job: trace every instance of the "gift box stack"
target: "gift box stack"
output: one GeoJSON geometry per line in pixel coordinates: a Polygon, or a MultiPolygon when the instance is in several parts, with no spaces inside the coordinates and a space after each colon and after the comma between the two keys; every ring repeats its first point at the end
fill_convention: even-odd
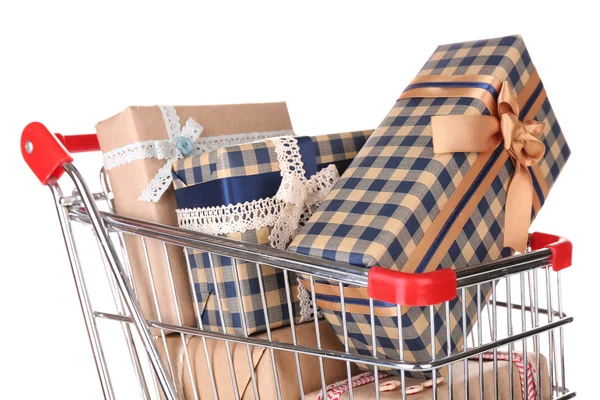
{"type": "MultiPolygon", "coordinates": [[[[285,103],[172,107],[168,106],[132,107],[96,126],[114,198],[115,212],[125,216],[175,226],[179,223],[189,229],[282,248],[291,241],[291,236],[311,215],[373,131],[363,131],[295,138],[285,103]],[[224,223],[223,217],[232,217],[242,204],[251,203],[255,207],[263,199],[270,199],[236,225],[224,223]],[[296,204],[297,189],[303,193],[306,200],[296,204]],[[215,209],[228,209],[227,215],[215,215],[215,209]],[[281,187],[289,187],[292,191],[282,191],[281,187]]],[[[217,256],[209,260],[207,252],[189,251],[187,261],[182,249],[159,242],[126,235],[125,242],[138,298],[146,319],[196,327],[193,302],[197,301],[203,330],[221,331],[225,325],[229,334],[250,335],[264,339],[266,326],[273,328],[271,339],[280,342],[317,347],[314,324],[299,325],[293,330],[288,326],[290,313],[300,322],[313,319],[311,306],[300,307],[297,278],[291,274],[287,277],[291,293],[286,294],[284,273],[268,266],[258,267],[217,256]],[[190,298],[187,266],[191,267],[196,299],[190,298]],[[239,273],[240,293],[231,292],[235,273],[239,273]],[[260,294],[264,284],[266,312],[260,294]],[[223,311],[224,323],[220,320],[219,305],[223,311]],[[243,298],[241,314],[237,298],[243,298]],[[175,290],[170,289],[171,273],[175,290]],[[211,273],[211,261],[216,274],[211,273]]],[[[271,398],[296,399],[301,396],[299,382],[287,378],[297,372],[293,353],[282,352],[268,353],[265,348],[254,347],[251,354],[254,371],[250,371],[245,346],[233,346],[228,350],[223,340],[208,340],[206,348],[198,337],[183,339],[174,333],[156,342],[163,356],[172,366],[178,389],[183,387],[186,398],[193,398],[192,387],[202,395],[213,396],[207,373],[209,368],[214,371],[216,390],[221,398],[232,398],[234,380],[241,398],[253,398],[251,375],[257,377],[257,390],[261,398],[271,398]],[[224,359],[230,350],[236,374],[232,377],[224,359]],[[184,349],[190,358],[194,383],[190,383],[190,371],[182,360],[184,349]],[[210,366],[206,365],[206,351],[212,360],[210,366]],[[275,375],[285,377],[275,384],[275,375]]],[[[302,378],[302,393],[309,393],[321,386],[319,360],[314,356],[301,356],[298,360],[302,378]]],[[[325,349],[344,351],[331,328],[325,321],[320,321],[320,346],[325,349]]],[[[340,361],[326,359],[323,370],[328,383],[346,377],[346,364],[340,361]]]]}
{"type": "MultiPolygon", "coordinates": [[[[197,231],[280,248],[285,248],[300,227],[313,213],[365,142],[371,130],[309,137],[281,137],[223,148],[180,160],[173,167],[174,186],[178,208],[177,213],[180,226],[197,231]]],[[[268,322],[272,329],[289,323],[291,311],[299,323],[312,319],[312,309],[302,308],[298,297],[296,276],[275,268],[248,263],[193,250],[189,255],[198,303],[203,312],[202,319],[204,329],[222,330],[218,300],[228,332],[244,335],[244,324],[248,334],[264,331],[268,322]],[[264,308],[261,285],[265,288],[267,314],[264,308]],[[285,281],[293,293],[286,293],[285,281]],[[237,298],[242,298],[242,312],[237,298]],[[239,281],[239,294],[235,279],[239,281]]]]}
{"type": "MultiPolygon", "coordinates": [[[[308,137],[294,136],[284,103],[258,105],[132,108],[97,126],[118,213],[216,235],[369,268],[374,266],[416,274],[447,268],[458,269],[526,251],[529,224],[541,208],[570,153],[537,72],[519,35],[501,38],[440,46],[402,93],[376,131],[359,131],[308,137]],[[188,120],[182,127],[179,117],[188,120]]],[[[316,279],[311,286],[305,276],[191,249],[187,254],[156,243],[143,243],[133,238],[126,241],[142,306],[149,320],[157,316],[150,290],[152,279],[157,283],[163,321],[177,323],[167,266],[173,269],[184,324],[194,325],[193,302],[198,304],[202,329],[262,337],[268,328],[284,342],[292,334],[289,325],[315,319],[310,290],[314,288],[317,307],[325,319],[319,322],[322,344],[332,350],[344,351],[340,287],[337,282],[316,279]],[[194,294],[189,294],[186,265],[190,267],[194,294]]],[[[371,356],[375,345],[377,357],[398,360],[401,345],[406,362],[424,362],[461,349],[477,318],[479,304],[486,305],[492,285],[468,288],[449,304],[450,312],[438,307],[408,307],[384,302],[373,301],[376,343],[372,343],[370,301],[366,288],[343,286],[350,352],[371,356]],[[435,320],[435,338],[431,338],[429,320],[435,320]]],[[[170,338],[188,349],[197,386],[206,389],[206,360],[224,352],[224,342],[215,340],[207,347],[198,345],[198,337],[186,341],[170,338]]],[[[272,380],[271,361],[261,352],[253,361],[261,398],[275,398],[275,387],[264,383],[272,380]]],[[[322,385],[310,357],[302,357],[299,368],[307,371],[303,385],[306,394],[322,385]]],[[[233,356],[240,393],[250,393],[245,352],[233,356]]],[[[230,397],[229,369],[216,362],[218,392],[230,397]]],[[[346,363],[328,360],[327,384],[346,377],[346,363]]],[[[297,343],[311,343],[315,337],[314,326],[296,325],[297,343]]],[[[293,357],[278,356],[276,371],[281,375],[296,368],[293,357]]],[[[283,398],[299,398],[298,384],[286,386],[283,398]]],[[[178,384],[189,389],[188,369],[178,384]]],[[[411,379],[429,379],[430,375],[414,373],[411,379]]]]}
{"type": "MultiPolygon", "coordinates": [[[[220,105],[212,106],[160,106],[130,107],[118,114],[97,124],[96,129],[113,195],[115,212],[124,216],[168,225],[177,226],[176,203],[171,183],[171,166],[179,158],[212,150],[223,146],[277,136],[294,134],[285,102],[263,104],[220,105]]],[[[140,306],[146,318],[173,324],[181,323],[188,326],[195,326],[195,318],[185,258],[180,249],[169,245],[164,249],[161,242],[148,240],[144,241],[134,235],[126,235],[124,239],[140,306]],[[170,272],[176,289],[177,303],[170,286],[170,272]],[[156,304],[151,288],[156,287],[156,304]],[[179,308],[181,321],[176,313],[179,308]]]]}

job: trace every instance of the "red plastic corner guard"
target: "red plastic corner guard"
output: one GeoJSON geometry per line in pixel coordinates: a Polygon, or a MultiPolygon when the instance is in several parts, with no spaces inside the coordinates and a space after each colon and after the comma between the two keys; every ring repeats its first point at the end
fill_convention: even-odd
{"type": "Polygon", "coordinates": [[[26,162],[42,184],[46,185],[51,178],[59,179],[64,171],[62,164],[73,162],[73,159],[61,141],[54,135],[42,124],[38,122],[32,122],[24,128],[21,138],[21,152],[26,162]]]}
{"type": "Polygon", "coordinates": [[[572,255],[573,247],[571,242],[567,239],[559,236],[538,232],[535,232],[530,235],[530,246],[532,250],[538,250],[542,248],[547,248],[551,250],[552,254],[552,267],[554,271],[559,271],[567,268],[572,265],[572,255]]]}
{"type": "Polygon", "coordinates": [[[371,267],[368,276],[368,295],[373,299],[385,302],[409,306],[426,306],[433,305],[453,300],[457,295],[457,281],[455,271],[450,269],[444,269],[426,273],[417,274],[405,273],[386,269],[379,267],[371,267]]]}
{"type": "Polygon", "coordinates": [[[61,165],[74,161],[69,152],[83,152],[100,150],[99,142],[95,134],[91,134],[64,136],[60,134],[53,134],[42,124],[38,122],[32,122],[24,128],[21,138],[21,150],[24,160],[35,174],[42,184],[46,185],[51,178],[59,179],[64,171],[61,165]]]}

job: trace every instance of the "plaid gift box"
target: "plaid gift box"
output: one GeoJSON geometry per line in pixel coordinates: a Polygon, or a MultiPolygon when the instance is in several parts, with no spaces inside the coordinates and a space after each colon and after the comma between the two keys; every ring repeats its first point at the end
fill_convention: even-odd
{"type": "MultiPolygon", "coordinates": [[[[287,246],[300,225],[304,223],[316,209],[341,173],[345,170],[372,131],[359,131],[346,133],[296,138],[290,136],[227,147],[182,160],[174,164],[173,174],[180,226],[205,233],[221,235],[240,240],[282,248],[287,246]]],[[[311,318],[312,310],[299,308],[297,277],[291,274],[287,277],[282,270],[233,260],[228,257],[214,256],[198,251],[189,253],[189,262],[195,282],[197,300],[203,310],[202,319],[204,328],[222,330],[219,303],[222,309],[225,325],[229,333],[244,334],[242,322],[246,325],[248,334],[265,330],[268,323],[273,328],[287,324],[290,320],[288,302],[294,302],[292,309],[298,323],[311,318]],[[286,293],[286,278],[293,293],[286,293]],[[241,314],[238,294],[243,301],[241,314]],[[237,289],[236,277],[239,282],[240,294],[237,289]]]]}
{"type": "MultiPolygon", "coordinates": [[[[541,81],[521,37],[509,37],[439,46],[414,81],[406,88],[378,129],[374,132],[319,209],[292,242],[289,250],[366,267],[376,266],[411,273],[420,273],[445,268],[460,268],[510,255],[515,250],[523,251],[526,245],[528,224],[541,207],[570,153],[541,81]]],[[[445,356],[447,347],[446,322],[451,326],[451,349],[462,346],[464,336],[471,330],[477,316],[476,287],[451,302],[449,322],[442,307],[430,318],[427,309],[402,307],[401,316],[405,361],[431,361],[429,321],[435,320],[436,357],[445,356]],[[464,302],[467,310],[465,322],[460,309],[464,302]]],[[[367,289],[345,288],[350,348],[361,354],[371,354],[372,347],[367,289]]],[[[398,359],[398,318],[394,305],[375,301],[377,349],[379,356],[398,359]]],[[[338,287],[320,281],[315,290],[318,304],[339,337],[343,339],[338,287]]],[[[485,304],[491,289],[490,285],[481,287],[481,303],[485,304]]]]}

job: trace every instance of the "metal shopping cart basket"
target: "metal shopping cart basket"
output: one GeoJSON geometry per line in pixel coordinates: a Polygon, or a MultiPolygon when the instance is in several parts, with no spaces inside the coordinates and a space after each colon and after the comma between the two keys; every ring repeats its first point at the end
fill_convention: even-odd
{"type": "MultiPolygon", "coordinates": [[[[91,193],[69,152],[100,150],[95,135],[66,136],[51,134],[42,124],[32,123],[25,128],[21,141],[23,156],[40,181],[49,187],[53,195],[100,381],[105,399],[117,399],[112,370],[106,356],[106,342],[100,334],[101,325],[118,326],[131,362],[131,375],[137,383],[135,391],[143,399],[199,399],[201,390],[215,399],[221,398],[219,384],[225,378],[213,370],[214,361],[226,366],[232,386],[226,398],[259,398],[258,379],[252,368],[252,350],[258,347],[269,353],[275,398],[289,398],[281,387],[291,383],[297,386],[300,398],[310,398],[304,391],[300,358],[310,357],[318,361],[318,388],[316,398],[410,398],[418,391],[420,398],[445,399],[506,399],[537,398],[568,399],[576,396],[565,385],[564,327],[574,320],[563,311],[560,271],[571,264],[571,243],[557,236],[535,233],[530,236],[530,252],[459,270],[412,275],[373,268],[369,270],[262,246],[123,217],[111,212],[111,195],[105,175],[101,193],[91,193]],[[140,308],[123,238],[133,234],[142,241],[161,241],[166,251],[168,244],[189,251],[193,249],[256,264],[260,275],[260,266],[267,265],[284,270],[290,315],[293,301],[287,273],[294,272],[308,276],[312,287],[316,278],[339,282],[342,316],[346,315],[342,284],[369,288],[372,336],[376,336],[372,301],[395,302],[399,313],[402,305],[429,307],[429,316],[437,306],[449,313],[449,302],[470,287],[493,283],[491,299],[480,298],[476,325],[461,349],[447,349],[444,357],[434,358],[425,363],[406,362],[400,349],[397,360],[378,358],[375,347],[371,356],[349,353],[347,333],[339,351],[322,347],[319,320],[308,323],[314,331],[316,346],[299,345],[295,332],[300,326],[291,321],[291,341],[279,341],[267,322],[266,336],[228,334],[224,321],[221,333],[203,329],[196,304],[197,326],[184,326],[179,315],[179,324],[166,323],[161,319],[157,303],[157,319],[146,319],[140,308]],[[96,274],[102,263],[106,271],[106,285],[110,288],[115,303],[97,308],[86,281],[87,274],[96,274]],[[204,346],[207,368],[201,374],[209,384],[201,388],[196,384],[190,355],[184,343],[194,337],[204,346]],[[88,241],[94,236],[101,253],[94,268],[83,268],[81,247],[85,235],[74,234],[80,226],[87,227],[88,241]],[[251,373],[249,389],[243,393],[237,387],[234,347],[245,349],[251,373]],[[294,374],[278,375],[275,352],[289,353],[295,362],[294,374]],[[334,359],[343,366],[344,382],[328,382],[325,364],[334,359]],[[224,343],[224,359],[210,361],[207,350],[208,341],[224,343]],[[164,355],[174,338],[183,342],[180,361],[164,355]],[[413,371],[429,371],[437,379],[414,384],[409,376],[413,371]],[[65,171],[74,185],[73,193],[66,196],[57,181],[65,171]],[[355,363],[369,366],[372,371],[356,376],[355,363]],[[188,387],[184,389],[177,368],[188,371],[188,387]],[[506,387],[500,373],[503,368],[508,370],[506,387]],[[387,376],[385,370],[401,371],[398,376],[387,376]]],[[[170,273],[170,288],[175,299],[178,295],[170,273]]],[[[436,320],[431,318],[428,322],[433,336],[436,320]]],[[[267,300],[261,283],[262,303],[266,305],[267,300]]],[[[397,339],[402,342],[402,328],[397,339]]],[[[101,285],[95,278],[93,287],[101,285]]]]}

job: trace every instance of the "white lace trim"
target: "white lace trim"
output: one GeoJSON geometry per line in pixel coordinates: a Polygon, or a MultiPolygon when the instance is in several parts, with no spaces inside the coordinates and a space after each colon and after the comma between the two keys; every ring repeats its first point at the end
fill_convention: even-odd
{"type": "Polygon", "coordinates": [[[181,130],[180,125],[179,118],[174,108],[170,106],[159,106],[167,129],[168,139],[158,140],[151,140],[140,142],[130,144],[103,154],[105,169],[108,170],[127,164],[140,159],[150,158],[167,159],[177,158],[182,153],[177,147],[176,139],[180,136],[187,138],[193,143],[197,142],[204,128],[192,119],[188,119],[181,130]]]}
{"type": "Polygon", "coordinates": [[[283,201],[277,199],[273,197],[248,202],[216,207],[210,207],[187,209],[177,209],[176,211],[180,227],[189,229],[207,234],[216,235],[225,235],[236,232],[245,232],[249,230],[256,230],[273,225],[278,217],[280,212],[284,205],[283,201]]]}
{"type": "Polygon", "coordinates": [[[142,159],[154,157],[157,157],[157,153],[156,148],[162,145],[161,141],[157,141],[151,140],[152,141],[139,142],[130,144],[103,154],[105,170],[110,170],[119,166],[123,165],[142,159]]]}
{"type": "MultiPolygon", "coordinates": [[[[249,230],[255,230],[274,225],[285,206],[285,201],[274,197],[270,197],[249,202],[233,204],[225,206],[177,209],[176,211],[180,227],[212,235],[225,235],[236,232],[245,232],[249,230]]],[[[322,202],[335,182],[340,178],[334,165],[331,165],[321,171],[306,182],[307,192],[310,193],[309,198],[314,199],[311,206],[305,206],[297,222],[298,226],[303,226],[322,202]]],[[[272,247],[283,248],[281,241],[271,241],[272,247]]],[[[290,227],[296,224],[291,222],[290,227]]]]}
{"type": "Polygon", "coordinates": [[[280,170],[280,174],[284,179],[293,176],[298,177],[302,182],[306,181],[305,172],[298,142],[295,137],[280,137],[280,138],[271,139],[275,146],[275,150],[280,170]]]}
{"type": "MultiPolygon", "coordinates": [[[[167,159],[173,156],[173,148],[168,140],[151,140],[130,144],[103,154],[105,170],[109,170],[138,160],[149,158],[167,159]]],[[[228,146],[248,143],[281,136],[293,135],[295,133],[291,130],[282,130],[278,131],[254,132],[197,138],[194,149],[190,155],[195,155],[214,150],[228,146]]]]}
{"type": "MultiPolygon", "coordinates": [[[[311,295],[303,285],[300,278],[298,278],[298,297],[300,304],[300,318],[299,323],[307,322],[313,320],[314,320],[314,309],[311,295]]],[[[322,318],[323,316],[321,311],[317,311],[317,317],[322,318]]]]}
{"type": "Polygon", "coordinates": [[[269,238],[271,246],[280,249],[286,249],[290,242],[296,235],[300,227],[304,225],[324,200],[327,195],[333,186],[339,179],[339,174],[335,165],[331,164],[314,175],[308,181],[302,182],[295,174],[286,183],[284,179],[276,196],[278,199],[283,201],[285,205],[280,212],[279,217],[273,225],[269,238]]]}
{"type": "Polygon", "coordinates": [[[169,139],[172,139],[179,135],[181,131],[180,121],[179,117],[176,112],[175,108],[172,106],[159,106],[159,110],[160,109],[164,119],[169,139]]]}
{"type": "Polygon", "coordinates": [[[284,136],[294,135],[293,130],[281,130],[277,131],[255,132],[206,137],[201,137],[196,143],[195,150],[195,154],[199,154],[228,146],[254,142],[262,140],[284,136]]]}
{"type": "Polygon", "coordinates": [[[180,120],[173,106],[159,106],[164,119],[169,140],[155,140],[133,143],[103,154],[105,169],[109,170],[141,159],[154,158],[167,160],[164,166],[160,168],[156,175],[142,193],[138,200],[150,202],[157,202],[172,183],[171,166],[177,160],[187,156],[192,156],[217,149],[226,146],[250,142],[268,138],[289,135],[293,135],[293,131],[288,130],[261,132],[254,132],[199,138],[204,128],[190,117],[181,129],[180,120]]]}

